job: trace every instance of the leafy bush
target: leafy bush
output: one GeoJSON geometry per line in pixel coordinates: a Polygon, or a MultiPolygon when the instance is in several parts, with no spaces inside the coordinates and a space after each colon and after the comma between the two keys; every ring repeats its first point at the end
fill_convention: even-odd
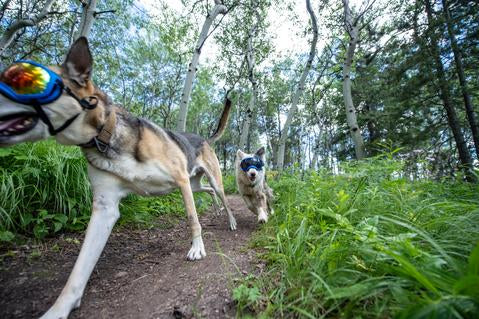
{"type": "MultiPolygon", "coordinates": [[[[260,287],[270,303],[263,308],[273,317],[301,317],[314,318],[325,317],[354,318],[389,317],[412,318],[473,318],[479,311],[479,209],[478,186],[459,182],[409,181],[401,177],[402,164],[389,158],[376,159],[350,164],[341,168],[342,175],[334,176],[326,172],[306,174],[304,181],[294,175],[284,175],[277,181],[270,181],[277,195],[276,214],[256,237],[255,244],[266,249],[267,272],[251,285],[260,287]]],[[[244,301],[238,307],[245,307],[244,301]]]]}
{"type": "Polygon", "coordinates": [[[230,172],[225,172],[227,173],[223,175],[223,178],[224,190],[226,194],[233,194],[237,193],[237,188],[235,175],[234,171],[230,172]]]}
{"type": "MultiPolygon", "coordinates": [[[[86,162],[79,148],[62,146],[50,141],[45,141],[32,144],[22,144],[14,147],[0,149],[0,241],[12,241],[15,233],[40,238],[51,235],[61,231],[80,231],[86,228],[91,212],[91,205],[92,195],[86,171],[86,162]]],[[[184,207],[181,195],[177,192],[166,196],[148,198],[132,195],[123,200],[120,206],[121,215],[120,224],[133,223],[150,226],[156,216],[167,214],[175,214],[184,215],[184,207]]],[[[211,200],[208,194],[195,194],[197,208],[199,213],[209,207],[211,200]]]]}

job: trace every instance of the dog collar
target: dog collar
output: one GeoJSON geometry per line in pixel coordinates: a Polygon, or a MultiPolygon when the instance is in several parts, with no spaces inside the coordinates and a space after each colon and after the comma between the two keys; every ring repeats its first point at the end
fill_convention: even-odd
{"type": "Polygon", "coordinates": [[[110,147],[110,143],[116,124],[116,116],[115,111],[111,110],[105,122],[100,129],[98,135],[92,138],[89,142],[82,144],[77,145],[83,148],[90,148],[95,147],[101,153],[106,153],[110,147]]]}

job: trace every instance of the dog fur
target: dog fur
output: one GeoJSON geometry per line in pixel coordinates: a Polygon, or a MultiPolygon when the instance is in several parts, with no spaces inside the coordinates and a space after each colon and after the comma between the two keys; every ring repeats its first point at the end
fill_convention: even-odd
{"type": "Polygon", "coordinates": [[[257,215],[258,222],[262,223],[266,223],[268,219],[268,215],[274,215],[272,204],[274,198],[272,189],[266,184],[265,166],[259,171],[254,168],[250,168],[246,173],[241,169],[240,164],[244,158],[256,156],[260,157],[264,164],[266,163],[265,156],[265,150],[262,146],[255,154],[247,154],[240,150],[237,151],[235,163],[235,169],[237,186],[240,193],[248,208],[257,215]]]}
{"type": "MultiPolygon", "coordinates": [[[[193,192],[209,192],[214,198],[218,196],[227,212],[231,230],[236,230],[236,221],[226,203],[219,163],[211,144],[221,137],[227,123],[230,104],[226,103],[217,130],[208,141],[194,134],[172,132],[161,128],[147,120],[135,117],[120,107],[111,103],[107,95],[94,86],[91,80],[92,58],[86,38],[80,38],[72,45],[63,66],[50,68],[62,77],[63,82],[80,99],[92,96],[98,100],[98,106],[92,110],[83,110],[78,101],[64,92],[59,99],[42,107],[56,129],[75,115],[79,114],[70,126],[55,136],[56,142],[69,145],[79,145],[87,143],[97,136],[112,115],[116,119],[108,149],[104,154],[94,147],[81,147],[88,162],[88,173],[93,192],[92,214],[81,250],[71,274],[58,299],[42,318],[47,319],[67,318],[72,309],[79,307],[86,284],[114,226],[119,217],[119,201],[129,193],[154,196],[168,193],[179,188],[183,198],[191,231],[192,245],[187,255],[188,260],[197,260],[206,256],[201,230],[196,211],[193,192]],[[204,175],[210,184],[202,185],[201,180],[204,175]]],[[[28,141],[44,140],[50,136],[47,125],[36,118],[32,107],[14,102],[0,94],[0,120],[6,116],[32,117],[34,125],[30,130],[7,136],[5,132],[0,132],[0,146],[6,146],[28,141]]]]}

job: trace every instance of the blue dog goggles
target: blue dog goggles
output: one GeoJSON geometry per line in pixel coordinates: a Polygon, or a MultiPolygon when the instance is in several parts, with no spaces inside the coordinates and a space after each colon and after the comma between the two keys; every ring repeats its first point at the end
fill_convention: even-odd
{"type": "Polygon", "coordinates": [[[22,60],[16,62],[10,66],[0,74],[0,93],[11,100],[18,103],[32,106],[35,110],[39,117],[48,127],[51,135],[55,135],[70,125],[76,118],[79,114],[69,119],[59,128],[55,129],[47,116],[43,110],[42,105],[50,103],[58,99],[64,91],[78,101],[83,109],[94,109],[97,105],[98,100],[94,97],[90,97],[86,99],[79,99],[69,88],[65,86],[60,76],[50,70],[41,64],[31,61],[22,60]]]}
{"type": "Polygon", "coordinates": [[[246,172],[251,168],[255,168],[256,170],[261,171],[264,165],[263,161],[258,157],[254,156],[256,157],[248,157],[243,159],[240,164],[241,169],[246,172]]]}

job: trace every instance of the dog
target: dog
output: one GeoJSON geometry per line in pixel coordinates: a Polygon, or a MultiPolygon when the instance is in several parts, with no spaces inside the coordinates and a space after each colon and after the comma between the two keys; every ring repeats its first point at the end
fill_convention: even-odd
{"type": "Polygon", "coordinates": [[[217,128],[213,135],[207,140],[195,134],[170,132],[147,120],[135,117],[119,106],[112,103],[106,94],[93,84],[91,77],[93,59],[86,38],[80,37],[71,47],[63,64],[58,67],[45,67],[33,62],[15,64],[0,74],[0,146],[4,147],[28,141],[37,141],[53,136],[59,144],[79,145],[88,163],[88,174],[93,193],[92,213],[81,250],[66,284],[53,306],[41,317],[45,319],[67,318],[70,312],[79,306],[87,282],[114,226],[119,217],[119,201],[129,193],[155,196],[169,193],[179,188],[183,198],[193,245],[187,254],[187,260],[198,260],[206,256],[201,227],[198,219],[192,192],[206,192],[219,197],[229,217],[229,229],[236,230],[236,221],[226,202],[219,162],[211,145],[220,138],[225,129],[232,103],[227,99],[217,128]],[[20,89],[34,72],[46,85],[28,86],[38,92],[32,96],[23,94],[20,89]],[[202,185],[201,180],[204,175],[210,185],[202,185]]]}
{"type": "Polygon", "coordinates": [[[263,146],[253,154],[247,154],[238,149],[235,162],[235,171],[237,186],[240,193],[248,208],[257,215],[258,222],[265,223],[268,221],[268,214],[273,216],[274,212],[272,205],[274,197],[272,189],[266,184],[265,163],[265,150],[263,146]]]}

